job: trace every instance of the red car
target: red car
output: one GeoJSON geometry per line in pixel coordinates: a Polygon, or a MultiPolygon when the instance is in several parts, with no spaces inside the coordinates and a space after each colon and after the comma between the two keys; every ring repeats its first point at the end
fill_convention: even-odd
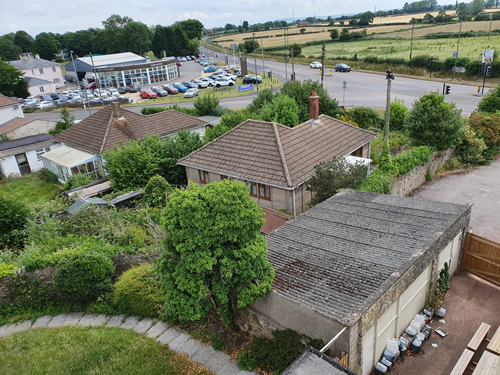
{"type": "Polygon", "coordinates": [[[163,89],[168,92],[169,95],[174,94],[178,94],[179,92],[180,91],[176,88],[171,86],[172,85],[165,84],[164,86],[163,84],[163,89]]]}
{"type": "Polygon", "coordinates": [[[178,66],[182,66],[182,63],[178,61],[176,61],[176,65],[178,66]]]}
{"type": "Polygon", "coordinates": [[[92,82],[85,86],[86,89],[96,89],[97,87],[96,82],[92,82]]]}
{"type": "Polygon", "coordinates": [[[146,99],[155,99],[159,96],[156,93],[150,90],[148,90],[143,89],[140,93],[141,98],[146,99]]]}

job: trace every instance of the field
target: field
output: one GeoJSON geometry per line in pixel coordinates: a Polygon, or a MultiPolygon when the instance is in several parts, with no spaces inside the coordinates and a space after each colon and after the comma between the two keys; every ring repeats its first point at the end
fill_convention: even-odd
{"type": "MultiPolygon", "coordinates": [[[[358,57],[377,56],[400,58],[409,58],[412,25],[383,25],[386,23],[408,22],[412,18],[422,18],[426,13],[388,17],[376,17],[373,25],[382,25],[366,28],[370,39],[358,41],[332,43],[326,44],[327,56],[334,57],[352,57],[357,52],[358,57]]],[[[459,27],[458,23],[440,25],[430,24],[422,24],[416,25],[414,30],[413,55],[428,55],[443,59],[452,56],[457,47],[457,38],[427,39],[421,39],[425,35],[442,32],[452,32],[458,35],[459,27]]],[[[460,57],[480,58],[482,51],[500,45],[500,35],[491,35],[489,43],[487,37],[470,37],[461,39],[459,53],[460,57]]],[[[289,35],[289,44],[295,43],[302,44],[313,41],[330,40],[329,30],[335,28],[341,30],[343,26],[337,26],[306,27],[306,34],[289,35]]],[[[266,47],[284,46],[283,30],[269,30],[256,33],[256,39],[266,47]],[[259,39],[262,35],[267,38],[259,39]]],[[[222,40],[226,48],[232,43],[241,43],[246,38],[252,37],[252,33],[245,33],[225,36],[214,39],[212,43],[222,40]]],[[[487,32],[490,28],[490,21],[472,22],[462,23],[462,32],[471,31],[480,31],[487,32]]],[[[321,45],[302,48],[302,56],[317,58],[321,55],[321,45]]],[[[491,23],[491,30],[500,29],[500,20],[496,20],[491,23]]],[[[299,28],[289,28],[289,34],[295,34],[299,32],[299,28]]],[[[363,29],[355,29],[352,31],[359,31],[363,29]]]]}

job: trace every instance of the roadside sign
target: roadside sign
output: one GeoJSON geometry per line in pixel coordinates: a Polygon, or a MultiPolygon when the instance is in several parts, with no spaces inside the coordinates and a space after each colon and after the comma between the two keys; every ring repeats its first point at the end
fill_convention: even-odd
{"type": "Polygon", "coordinates": [[[491,64],[493,60],[494,53],[494,49],[490,49],[486,50],[483,50],[482,61],[483,64],[491,64]]]}
{"type": "Polygon", "coordinates": [[[246,91],[250,91],[254,90],[254,88],[253,84],[248,84],[244,85],[240,85],[237,87],[238,91],[239,92],[246,91]]]}
{"type": "Polygon", "coordinates": [[[343,88],[346,88],[347,86],[347,81],[343,81],[343,88]]]}
{"type": "Polygon", "coordinates": [[[465,73],[466,71],[465,67],[453,67],[452,70],[453,71],[457,73],[465,73]]]}
{"type": "Polygon", "coordinates": [[[230,48],[233,49],[237,49],[237,44],[230,44],[230,48]]]}
{"type": "Polygon", "coordinates": [[[458,52],[453,52],[453,57],[458,57],[458,52]]]}
{"type": "Polygon", "coordinates": [[[223,42],[221,45],[222,48],[225,48],[225,44],[223,42]]]}

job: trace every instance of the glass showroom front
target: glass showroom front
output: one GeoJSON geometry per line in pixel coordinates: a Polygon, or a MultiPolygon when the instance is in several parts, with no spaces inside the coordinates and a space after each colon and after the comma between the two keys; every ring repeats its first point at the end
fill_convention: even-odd
{"type": "Polygon", "coordinates": [[[178,71],[175,63],[159,66],[154,66],[125,70],[110,71],[104,72],[98,70],[98,76],[102,87],[116,87],[136,85],[138,86],[151,85],[172,80],[178,77],[178,71]]]}

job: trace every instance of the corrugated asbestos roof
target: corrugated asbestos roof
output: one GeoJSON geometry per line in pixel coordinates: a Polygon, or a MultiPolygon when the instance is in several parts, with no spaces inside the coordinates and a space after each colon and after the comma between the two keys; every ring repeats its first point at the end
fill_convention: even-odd
{"type": "Polygon", "coordinates": [[[72,147],[94,154],[100,154],[113,148],[123,142],[135,139],[140,139],[146,136],[156,134],[162,137],[174,134],[182,130],[190,130],[204,126],[206,122],[189,115],[178,112],[174,110],[170,110],[146,116],[132,112],[120,107],[117,102],[111,106],[107,106],[67,129],[55,137],[56,140],[72,147]]]}
{"type": "Polygon", "coordinates": [[[268,256],[275,270],[276,276],[273,285],[273,291],[347,325],[352,325],[367,307],[366,304],[392,284],[391,278],[404,273],[408,267],[428,249],[429,241],[435,240],[469,209],[470,205],[461,205],[348,190],[321,203],[267,236],[268,256]]]}
{"type": "Polygon", "coordinates": [[[201,169],[258,182],[291,188],[302,183],[314,174],[314,166],[321,161],[330,160],[334,157],[347,155],[366,144],[375,138],[375,134],[322,114],[314,125],[309,121],[293,128],[274,123],[254,120],[247,120],[235,128],[187,156],[179,160],[178,164],[185,166],[201,169]]]}

